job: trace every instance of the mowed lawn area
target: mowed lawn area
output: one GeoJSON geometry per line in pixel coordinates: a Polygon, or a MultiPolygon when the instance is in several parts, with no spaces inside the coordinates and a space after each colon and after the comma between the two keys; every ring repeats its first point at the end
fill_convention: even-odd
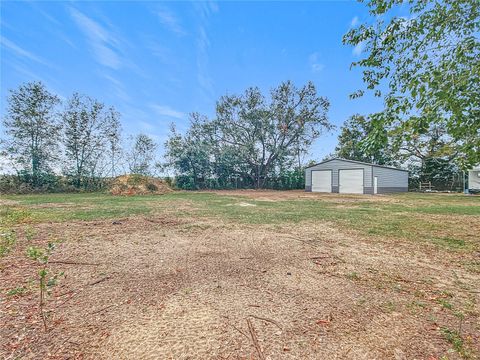
{"type": "Polygon", "coordinates": [[[0,358],[196,359],[478,359],[480,352],[480,197],[445,194],[348,195],[307,193],[300,191],[219,191],[215,192],[173,192],[159,196],[114,196],[106,194],[59,194],[0,196],[0,358]],[[44,267],[26,255],[28,247],[46,248],[49,242],[56,244],[46,267],[50,275],[63,272],[45,302],[46,332],[39,310],[38,272],[44,267]]]}

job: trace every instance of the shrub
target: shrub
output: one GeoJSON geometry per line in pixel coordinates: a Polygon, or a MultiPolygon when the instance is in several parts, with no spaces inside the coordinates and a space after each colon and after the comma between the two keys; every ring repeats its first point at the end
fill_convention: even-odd
{"type": "Polygon", "coordinates": [[[158,190],[158,188],[155,184],[151,183],[147,183],[146,186],[147,190],[154,192],[158,190]]]}

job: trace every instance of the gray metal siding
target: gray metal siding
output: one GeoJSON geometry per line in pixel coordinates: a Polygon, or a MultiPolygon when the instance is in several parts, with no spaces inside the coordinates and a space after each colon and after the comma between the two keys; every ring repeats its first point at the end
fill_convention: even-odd
{"type": "Polygon", "coordinates": [[[480,170],[471,170],[469,171],[468,184],[468,188],[472,190],[480,190],[480,170]]]}
{"type": "Polygon", "coordinates": [[[378,179],[378,193],[384,193],[397,192],[408,191],[408,172],[399,170],[386,168],[378,167],[373,166],[373,171],[372,180],[375,175],[378,179]]]}
{"type": "MultiPolygon", "coordinates": [[[[372,165],[367,165],[359,164],[346,161],[338,160],[332,160],[325,163],[319,164],[312,167],[306,169],[305,178],[305,191],[311,191],[311,172],[315,170],[332,170],[332,192],[338,192],[339,180],[339,169],[364,169],[364,186],[366,190],[373,187],[372,178],[372,165]]],[[[370,193],[365,191],[364,191],[366,193],[370,193]]]]}

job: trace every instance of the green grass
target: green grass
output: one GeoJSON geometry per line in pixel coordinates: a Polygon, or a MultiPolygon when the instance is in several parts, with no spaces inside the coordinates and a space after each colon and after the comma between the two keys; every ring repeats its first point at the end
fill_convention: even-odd
{"type": "Polygon", "coordinates": [[[473,353],[469,346],[466,346],[462,337],[459,331],[443,327],[441,328],[441,332],[445,339],[451,344],[453,348],[462,358],[467,359],[475,359],[477,358],[473,353]]]}
{"type": "Polygon", "coordinates": [[[138,215],[173,214],[177,217],[187,216],[192,217],[218,218],[223,220],[251,224],[283,224],[304,222],[327,221],[347,229],[351,229],[363,235],[407,239],[415,241],[423,241],[439,247],[453,251],[471,250],[478,247],[478,243],[469,239],[468,227],[480,221],[480,197],[472,197],[460,195],[415,194],[413,193],[392,195],[384,201],[385,197],[377,198],[359,196],[353,197],[323,197],[316,199],[309,198],[274,201],[257,200],[241,196],[225,196],[212,193],[186,192],[175,192],[164,195],[122,197],[105,194],[55,194],[4,196],[0,198],[13,201],[12,205],[4,206],[0,213],[0,224],[38,223],[47,221],[60,222],[86,220],[114,219],[138,215]],[[459,221],[447,222],[443,221],[445,217],[459,216],[459,221]]]}

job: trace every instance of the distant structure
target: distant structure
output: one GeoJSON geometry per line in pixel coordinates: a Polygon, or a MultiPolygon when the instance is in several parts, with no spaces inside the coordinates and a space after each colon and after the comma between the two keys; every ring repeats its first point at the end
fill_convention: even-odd
{"type": "Polygon", "coordinates": [[[468,171],[468,189],[470,193],[480,193],[480,165],[478,165],[472,169],[468,171]]]}
{"type": "Polygon", "coordinates": [[[306,168],[305,179],[305,191],[335,193],[372,194],[376,194],[400,192],[407,192],[409,175],[407,170],[400,169],[368,163],[338,158],[334,158],[314,165],[306,168]]]}

